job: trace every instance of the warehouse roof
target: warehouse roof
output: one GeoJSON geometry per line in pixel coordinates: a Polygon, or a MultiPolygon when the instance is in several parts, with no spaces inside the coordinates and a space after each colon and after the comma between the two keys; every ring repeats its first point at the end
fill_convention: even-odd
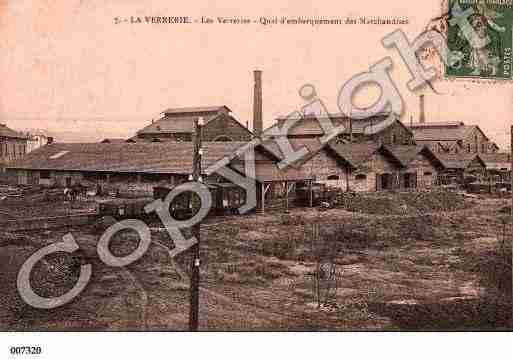
{"type": "MultiPolygon", "coordinates": [[[[158,143],[56,143],[44,146],[26,155],[23,159],[10,163],[7,168],[18,169],[80,171],[126,172],[147,173],[190,174],[192,167],[193,142],[163,142],[158,143]]],[[[236,149],[244,144],[243,142],[204,142],[203,147],[204,151],[202,165],[204,169],[220,159],[233,153],[236,149]]]]}
{"type": "MultiPolygon", "coordinates": [[[[190,133],[194,132],[194,120],[198,118],[198,116],[189,115],[187,116],[182,116],[175,118],[167,118],[165,117],[154,122],[138,131],[137,130],[137,134],[154,134],[177,133],[190,133]]],[[[216,112],[214,114],[207,116],[203,116],[204,124],[206,124],[215,118],[219,116],[216,112]]]]}
{"type": "Polygon", "coordinates": [[[460,153],[458,154],[436,154],[436,156],[440,161],[446,169],[466,169],[473,161],[477,159],[477,160],[483,168],[487,167],[480,156],[481,155],[471,154],[460,153]]]}
{"type": "MultiPolygon", "coordinates": [[[[278,118],[275,124],[264,131],[265,134],[272,136],[274,131],[281,133],[281,129],[285,126],[289,127],[287,135],[291,136],[306,135],[316,135],[321,136],[325,135],[324,129],[331,125],[337,128],[342,125],[344,129],[341,133],[346,134],[350,133],[350,119],[345,114],[332,114],[322,117],[311,115],[307,115],[299,119],[291,118],[278,118]]],[[[391,121],[385,121],[389,118],[390,114],[385,113],[362,119],[352,119],[352,133],[359,134],[379,132],[396,122],[398,122],[394,116],[391,121]]]]}
{"type": "Polygon", "coordinates": [[[196,113],[211,112],[216,113],[221,112],[225,112],[227,113],[232,111],[226,106],[224,105],[220,106],[205,106],[195,107],[173,108],[169,108],[163,111],[164,114],[185,114],[196,113]]]}
{"type": "Polygon", "coordinates": [[[465,139],[472,131],[476,129],[482,133],[485,138],[488,138],[477,125],[472,125],[468,126],[461,122],[434,122],[430,123],[415,123],[406,126],[413,132],[416,141],[456,141],[465,139]]]}
{"type": "MultiPolygon", "coordinates": [[[[137,131],[138,135],[144,134],[153,135],[163,134],[182,133],[194,133],[194,120],[198,118],[198,116],[191,113],[184,113],[182,116],[180,112],[180,115],[175,117],[164,117],[137,131]]],[[[220,119],[229,119],[250,132],[248,129],[227,113],[219,112],[213,112],[207,115],[202,115],[205,126],[212,121],[220,119]]]]}
{"type": "Polygon", "coordinates": [[[27,137],[20,133],[11,129],[4,124],[0,124],[0,137],[17,138],[22,139],[26,139],[27,137]]]}
{"type": "Polygon", "coordinates": [[[366,142],[364,143],[349,143],[345,144],[335,143],[330,143],[329,146],[335,153],[346,161],[352,166],[356,168],[360,165],[368,160],[379,150],[381,146],[373,142],[366,142]]]}
{"type": "Polygon", "coordinates": [[[428,147],[424,145],[385,145],[384,147],[396,157],[400,161],[402,165],[406,167],[415,159],[416,159],[418,154],[423,154],[433,163],[438,166],[443,166],[443,164],[434,152],[428,147]]]}

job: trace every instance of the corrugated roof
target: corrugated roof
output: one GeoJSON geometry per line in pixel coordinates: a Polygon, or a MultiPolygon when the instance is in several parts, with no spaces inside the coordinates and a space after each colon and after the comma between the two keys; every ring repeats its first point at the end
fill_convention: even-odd
{"type": "Polygon", "coordinates": [[[26,139],[27,137],[20,133],[11,129],[4,124],[0,124],[0,137],[17,138],[22,139],[26,139]]]}
{"type": "MultiPolygon", "coordinates": [[[[158,173],[189,174],[192,168],[193,142],[164,142],[162,143],[125,143],[121,144],[113,143],[56,143],[44,146],[26,155],[23,159],[10,163],[8,168],[17,169],[61,170],[68,171],[96,171],[119,172],[158,173]],[[64,152],[64,154],[54,159],[49,158],[64,152]]],[[[245,143],[241,142],[204,142],[203,147],[204,151],[202,165],[204,169],[223,157],[228,156],[245,143]]]]}

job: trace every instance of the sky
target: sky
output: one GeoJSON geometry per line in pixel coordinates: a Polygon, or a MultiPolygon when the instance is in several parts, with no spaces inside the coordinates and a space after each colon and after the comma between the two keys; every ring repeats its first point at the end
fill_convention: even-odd
{"type": "MultiPolygon", "coordinates": [[[[276,117],[286,115],[302,107],[305,103],[298,95],[298,88],[311,83],[330,112],[338,112],[337,99],[340,88],[354,75],[369,70],[370,66],[389,55],[394,63],[391,75],[405,102],[402,120],[407,122],[418,119],[418,95],[426,94],[426,116],[428,121],[461,121],[479,126],[502,147],[509,145],[509,129],[513,116],[513,85],[439,81],[436,85],[442,96],[425,89],[412,93],[406,86],[410,76],[398,53],[381,45],[381,38],[400,27],[411,40],[422,31],[431,18],[441,13],[440,0],[416,2],[403,0],[346,2],[318,1],[310,3],[280,0],[261,0],[257,2],[225,1],[189,1],[185,2],[120,0],[107,2],[94,0],[0,0],[0,121],[17,130],[43,129],[61,135],[56,141],[96,141],[106,137],[126,137],[146,125],[164,109],[174,107],[227,105],[242,123],[252,119],[252,70],[263,70],[263,94],[264,128],[272,125],[276,117]],[[372,16],[408,18],[409,25],[295,25],[279,26],[221,24],[115,24],[114,17],[188,16],[194,19],[204,17],[245,17],[257,20],[261,17],[344,17],[372,16]]],[[[368,88],[357,95],[355,102],[362,106],[370,105],[377,97],[376,88],[368,88]]]]}

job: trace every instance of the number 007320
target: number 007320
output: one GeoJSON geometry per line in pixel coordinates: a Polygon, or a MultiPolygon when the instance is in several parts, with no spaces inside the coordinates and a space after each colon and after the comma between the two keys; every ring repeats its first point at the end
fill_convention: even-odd
{"type": "Polygon", "coordinates": [[[41,347],[37,346],[13,346],[11,347],[10,348],[10,354],[13,355],[37,355],[42,353],[42,351],[41,347]]]}

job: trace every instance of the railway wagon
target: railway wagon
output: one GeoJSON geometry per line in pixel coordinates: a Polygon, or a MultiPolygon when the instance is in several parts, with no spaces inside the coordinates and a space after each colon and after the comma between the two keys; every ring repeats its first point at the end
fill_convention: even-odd
{"type": "MultiPolygon", "coordinates": [[[[139,218],[148,216],[144,209],[146,205],[157,199],[164,200],[169,193],[174,188],[166,187],[153,187],[153,198],[127,199],[118,198],[105,201],[99,204],[99,213],[103,216],[111,216],[117,218],[139,218]]],[[[215,216],[231,214],[237,214],[239,209],[245,202],[246,198],[246,194],[244,189],[231,183],[217,183],[213,184],[207,184],[212,197],[212,206],[208,216],[215,216]]],[[[199,199],[189,193],[184,192],[176,196],[171,203],[169,208],[171,216],[176,219],[181,220],[191,217],[199,209],[200,203],[199,199]]]]}
{"type": "MultiPolygon", "coordinates": [[[[224,183],[208,183],[207,186],[209,188],[212,198],[212,204],[209,216],[233,214],[238,214],[238,209],[246,202],[246,193],[244,189],[234,184],[222,182],[224,183]]],[[[183,193],[175,197],[171,205],[170,211],[172,214],[178,211],[184,211],[189,210],[191,214],[196,212],[201,203],[198,199],[186,193],[183,193]]],[[[154,199],[160,199],[164,200],[172,189],[168,187],[154,187],[154,199]]]]}
{"type": "Polygon", "coordinates": [[[99,204],[99,214],[103,216],[111,216],[117,218],[135,218],[144,217],[146,214],[144,207],[148,204],[152,202],[152,198],[136,199],[127,199],[118,198],[104,201],[99,204]]]}

